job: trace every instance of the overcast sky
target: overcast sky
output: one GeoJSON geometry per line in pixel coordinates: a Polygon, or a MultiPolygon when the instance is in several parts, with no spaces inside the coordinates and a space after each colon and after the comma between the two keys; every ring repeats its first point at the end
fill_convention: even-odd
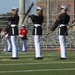
{"type": "MultiPolygon", "coordinates": [[[[10,12],[12,8],[13,7],[19,7],[19,0],[0,0],[0,14],[10,12]]],[[[32,2],[33,1],[37,1],[35,0],[29,0],[32,2]]]]}

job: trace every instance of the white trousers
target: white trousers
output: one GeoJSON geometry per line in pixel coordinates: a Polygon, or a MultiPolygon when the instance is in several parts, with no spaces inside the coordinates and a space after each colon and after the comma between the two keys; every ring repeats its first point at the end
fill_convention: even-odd
{"type": "Polygon", "coordinates": [[[34,39],[35,49],[36,59],[38,57],[42,57],[42,53],[40,40],[40,36],[38,35],[34,35],[34,39]]]}
{"type": "Polygon", "coordinates": [[[8,50],[8,51],[12,51],[12,49],[10,37],[9,38],[8,40],[7,38],[8,50]]]}
{"type": "Polygon", "coordinates": [[[4,52],[8,51],[7,50],[7,42],[5,38],[4,43],[4,52]]]}
{"type": "Polygon", "coordinates": [[[22,40],[22,51],[27,52],[27,41],[26,40],[22,40]]]}
{"type": "Polygon", "coordinates": [[[4,51],[12,51],[12,49],[10,37],[6,38],[5,37],[4,47],[4,51]]]}
{"type": "Polygon", "coordinates": [[[16,43],[17,39],[17,36],[11,36],[11,40],[12,48],[12,58],[18,58],[18,54],[17,45],[17,41],[16,43]]]}
{"type": "Polygon", "coordinates": [[[19,37],[17,35],[17,49],[19,53],[21,50],[20,46],[19,37]]]}
{"type": "Polygon", "coordinates": [[[61,55],[61,58],[67,58],[66,49],[66,36],[62,35],[64,36],[60,35],[59,36],[59,40],[61,52],[60,51],[61,55]]]}

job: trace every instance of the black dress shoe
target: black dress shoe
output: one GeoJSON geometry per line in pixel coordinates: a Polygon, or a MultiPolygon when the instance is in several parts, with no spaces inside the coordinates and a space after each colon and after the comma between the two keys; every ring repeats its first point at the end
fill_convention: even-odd
{"type": "Polygon", "coordinates": [[[11,59],[19,59],[17,58],[12,58],[14,57],[10,58],[11,59]]]}
{"type": "Polygon", "coordinates": [[[11,51],[6,51],[9,52],[13,52],[11,51]]]}
{"type": "Polygon", "coordinates": [[[44,58],[42,57],[33,58],[36,60],[40,60],[44,58]]]}
{"type": "Polygon", "coordinates": [[[66,58],[60,58],[60,60],[66,60],[66,58]]]}
{"type": "Polygon", "coordinates": [[[26,51],[20,51],[23,52],[28,52],[26,51]]]}

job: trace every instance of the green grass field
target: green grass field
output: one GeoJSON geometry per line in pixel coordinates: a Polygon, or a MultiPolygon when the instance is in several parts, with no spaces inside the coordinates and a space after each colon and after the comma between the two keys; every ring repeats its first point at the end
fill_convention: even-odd
{"type": "Polygon", "coordinates": [[[19,59],[15,60],[10,59],[11,57],[11,53],[0,51],[0,75],[75,75],[75,52],[73,51],[69,51],[67,52],[68,58],[67,60],[59,60],[60,56],[60,53],[56,51],[43,51],[43,55],[44,59],[42,60],[34,60],[35,54],[35,52],[33,51],[28,51],[27,53],[21,52],[19,52],[19,59]]]}

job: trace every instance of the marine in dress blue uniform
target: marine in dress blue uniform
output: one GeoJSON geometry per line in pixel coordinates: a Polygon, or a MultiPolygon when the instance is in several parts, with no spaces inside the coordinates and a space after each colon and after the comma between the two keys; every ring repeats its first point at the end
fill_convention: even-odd
{"type": "Polygon", "coordinates": [[[37,15],[29,15],[29,19],[30,17],[34,25],[32,35],[34,35],[34,39],[35,49],[35,53],[36,59],[42,59],[43,58],[42,53],[42,51],[40,41],[40,37],[42,34],[42,25],[44,20],[43,13],[43,7],[37,7],[37,15]]]}
{"type": "Polygon", "coordinates": [[[10,16],[7,20],[11,22],[11,24],[9,30],[9,34],[11,38],[12,50],[12,59],[18,59],[18,55],[17,42],[16,42],[18,34],[18,27],[19,19],[18,12],[18,8],[14,8],[12,9],[12,13],[11,18],[10,16]]]}
{"type": "Polygon", "coordinates": [[[6,29],[5,27],[4,35],[5,37],[4,48],[5,53],[7,50],[7,52],[11,52],[12,50],[11,42],[9,34],[9,31],[10,25],[7,25],[6,29]]]}
{"type": "Polygon", "coordinates": [[[59,40],[61,52],[60,51],[61,55],[60,53],[61,57],[60,59],[66,59],[67,58],[66,47],[66,36],[68,35],[67,28],[70,18],[70,17],[67,13],[68,8],[66,7],[68,6],[61,6],[61,13],[54,24],[52,30],[53,32],[59,25],[59,40]]]}

